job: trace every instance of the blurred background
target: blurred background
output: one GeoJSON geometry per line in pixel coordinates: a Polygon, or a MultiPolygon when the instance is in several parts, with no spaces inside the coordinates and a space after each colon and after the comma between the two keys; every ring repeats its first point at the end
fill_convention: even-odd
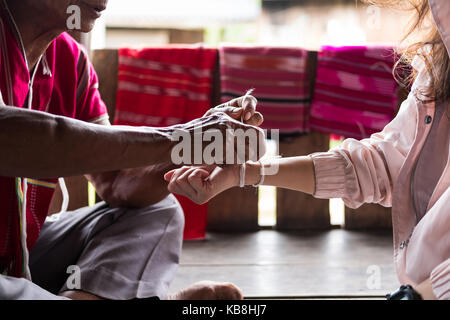
{"type": "Polygon", "coordinates": [[[163,0],[111,0],[108,9],[96,27],[91,39],[92,49],[113,48],[126,46],[139,47],[172,43],[196,43],[201,42],[213,46],[223,42],[278,45],[285,46],[301,46],[307,49],[319,49],[321,45],[348,45],[397,43],[403,37],[408,19],[406,12],[381,9],[373,6],[368,6],[356,0],[163,0]]]}

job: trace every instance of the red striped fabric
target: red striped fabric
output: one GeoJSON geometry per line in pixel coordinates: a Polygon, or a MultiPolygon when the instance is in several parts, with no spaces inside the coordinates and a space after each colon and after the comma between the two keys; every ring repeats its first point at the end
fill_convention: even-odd
{"type": "MultiPolygon", "coordinates": [[[[213,75],[217,57],[217,50],[205,48],[201,46],[188,46],[168,45],[170,46],[141,49],[119,49],[119,64],[118,87],[115,125],[122,125],[162,127],[187,122],[203,116],[211,106],[213,75]]],[[[206,233],[207,205],[200,206],[181,196],[177,196],[184,211],[185,217],[185,224],[184,239],[203,239],[206,233]]]]}
{"type": "Polygon", "coordinates": [[[251,47],[239,47],[223,46],[219,48],[221,77],[222,102],[226,102],[232,98],[242,96],[250,87],[255,89],[253,94],[258,100],[258,109],[264,116],[265,120],[262,126],[263,129],[279,129],[282,134],[302,133],[308,131],[308,118],[310,102],[310,87],[309,82],[310,76],[307,71],[308,57],[308,52],[299,48],[251,47]]]}
{"type": "Polygon", "coordinates": [[[119,49],[119,58],[118,91],[117,97],[116,116],[115,123],[125,125],[167,126],[186,122],[202,116],[211,106],[212,84],[212,76],[217,56],[217,50],[205,48],[200,46],[166,46],[161,48],[133,49],[119,49]]]}
{"type": "Polygon", "coordinates": [[[384,47],[325,47],[319,53],[314,97],[311,109],[310,124],[313,130],[359,139],[366,138],[372,134],[380,131],[392,120],[396,112],[398,103],[398,85],[392,75],[392,70],[395,63],[394,48],[384,47]]]}

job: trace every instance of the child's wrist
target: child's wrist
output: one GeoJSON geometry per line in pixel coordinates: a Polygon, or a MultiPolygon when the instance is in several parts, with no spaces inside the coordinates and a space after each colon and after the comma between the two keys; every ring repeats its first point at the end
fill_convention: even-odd
{"type": "Polygon", "coordinates": [[[233,166],[233,187],[240,187],[243,181],[243,186],[254,185],[258,184],[261,180],[261,162],[255,162],[249,161],[244,164],[236,165],[233,166]],[[245,166],[245,168],[242,167],[245,166]]]}
{"type": "Polygon", "coordinates": [[[260,162],[256,162],[248,161],[246,164],[245,185],[254,185],[258,184],[261,180],[261,164],[260,162]]]}

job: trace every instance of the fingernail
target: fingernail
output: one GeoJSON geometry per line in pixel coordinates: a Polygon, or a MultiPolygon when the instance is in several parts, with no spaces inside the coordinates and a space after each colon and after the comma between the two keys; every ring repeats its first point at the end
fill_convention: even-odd
{"type": "Polygon", "coordinates": [[[246,121],[250,119],[251,117],[251,113],[249,112],[247,112],[245,116],[245,119],[246,121]]]}

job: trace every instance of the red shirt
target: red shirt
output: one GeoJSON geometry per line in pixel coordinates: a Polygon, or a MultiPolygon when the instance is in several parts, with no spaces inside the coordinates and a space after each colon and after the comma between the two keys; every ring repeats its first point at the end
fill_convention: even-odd
{"type": "MultiPolygon", "coordinates": [[[[65,32],[53,41],[34,70],[32,109],[89,122],[97,122],[108,117],[105,105],[101,99],[98,89],[98,78],[84,51],[78,43],[65,32]]],[[[33,74],[28,69],[21,44],[20,37],[11,18],[5,8],[0,8],[0,88],[4,102],[9,106],[28,108],[29,84],[33,74]]],[[[14,276],[23,276],[22,251],[20,244],[19,214],[21,187],[15,177],[0,177],[0,273],[4,273],[14,276]]],[[[29,179],[27,186],[27,247],[31,250],[39,235],[40,230],[47,216],[49,207],[57,181],[56,179],[29,179]]],[[[36,158],[28,161],[39,161],[39,154],[35,154],[36,158]]],[[[2,153],[10,152],[0,146],[2,153]]]]}

